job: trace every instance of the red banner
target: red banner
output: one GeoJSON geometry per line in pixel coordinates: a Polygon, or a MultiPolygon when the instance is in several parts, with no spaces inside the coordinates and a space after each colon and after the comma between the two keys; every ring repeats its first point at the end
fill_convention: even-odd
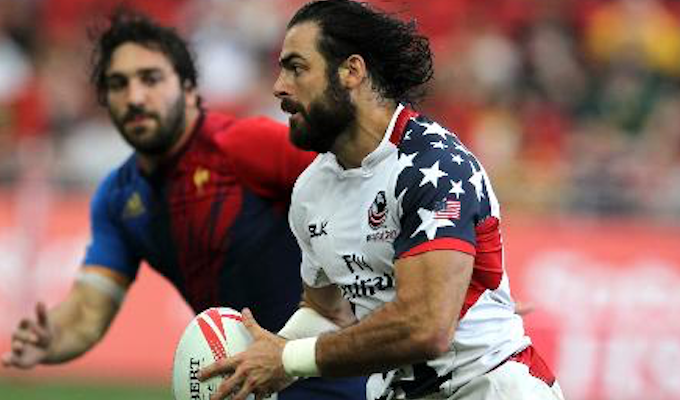
{"type": "Polygon", "coordinates": [[[505,238],[507,263],[515,298],[536,303],[537,310],[526,317],[528,330],[557,373],[567,399],[680,399],[680,377],[676,372],[680,367],[680,254],[677,246],[680,233],[679,227],[651,226],[644,221],[616,221],[596,222],[585,220],[528,221],[524,219],[505,220],[506,230],[505,238]]]}
{"type": "MultiPolygon", "coordinates": [[[[680,399],[680,309],[680,251],[676,245],[680,237],[680,227],[651,226],[645,221],[617,221],[595,222],[586,219],[538,220],[511,215],[503,220],[506,264],[515,298],[534,304],[535,310],[525,318],[527,329],[538,349],[555,371],[568,400],[605,399],[680,399]]],[[[0,305],[4,311],[0,324],[0,352],[9,349],[9,335],[20,317],[32,311],[35,301],[42,300],[54,305],[66,294],[83,254],[88,238],[88,204],[85,198],[54,198],[24,210],[11,195],[3,195],[0,199],[0,305]]],[[[168,283],[147,268],[143,269],[125,301],[121,313],[101,344],[80,359],[62,366],[42,367],[30,373],[0,369],[0,375],[87,376],[168,382],[174,346],[191,315],[187,307],[168,283]]]]}

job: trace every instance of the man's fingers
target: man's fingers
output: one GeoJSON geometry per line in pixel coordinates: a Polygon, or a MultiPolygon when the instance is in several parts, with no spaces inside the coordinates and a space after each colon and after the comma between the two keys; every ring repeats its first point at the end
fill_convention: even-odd
{"type": "Polygon", "coordinates": [[[232,400],[246,400],[247,396],[252,393],[252,387],[247,380],[246,380],[242,386],[241,386],[239,391],[236,393],[237,394],[230,399],[232,400]]]}
{"type": "Polygon", "coordinates": [[[255,337],[262,329],[257,322],[251,312],[247,307],[242,310],[242,317],[243,317],[242,321],[244,325],[251,334],[255,337]]]}
{"type": "Polygon", "coordinates": [[[46,329],[41,328],[36,321],[28,318],[25,318],[19,321],[18,328],[14,332],[13,337],[14,339],[21,340],[31,343],[36,344],[41,340],[43,335],[46,333],[46,329]]]}
{"type": "Polygon", "coordinates": [[[38,334],[29,328],[15,331],[12,336],[12,340],[15,341],[25,343],[38,344],[39,340],[38,334]]]}
{"type": "Polygon", "coordinates": [[[50,343],[50,334],[48,328],[44,326],[40,326],[37,322],[29,320],[23,320],[21,324],[21,328],[15,331],[11,338],[38,346],[45,347],[50,343]]]}
{"type": "Polygon", "coordinates": [[[18,355],[22,354],[25,348],[25,342],[18,340],[12,340],[11,345],[11,352],[14,354],[18,355]]]}
{"type": "Polygon", "coordinates": [[[19,368],[23,369],[26,368],[22,360],[22,352],[16,352],[12,351],[2,355],[2,365],[6,367],[10,367],[19,368]]]}
{"type": "Polygon", "coordinates": [[[49,331],[47,327],[41,326],[36,324],[31,327],[31,331],[35,336],[35,341],[32,343],[38,346],[43,347],[48,347],[51,340],[51,336],[49,331]]]}
{"type": "Polygon", "coordinates": [[[233,373],[235,371],[237,363],[235,357],[230,357],[221,359],[201,369],[198,374],[198,380],[203,381],[215,376],[229,374],[233,373]]]}
{"type": "Polygon", "coordinates": [[[239,388],[239,386],[235,387],[236,390],[232,389],[231,392],[237,392],[229,400],[246,400],[249,395],[254,393],[254,387],[253,383],[251,379],[245,378],[247,379],[242,379],[242,383],[239,388]]]}
{"type": "Polygon", "coordinates": [[[3,354],[0,360],[3,366],[8,367],[13,366],[14,364],[14,355],[12,352],[8,352],[4,354],[3,354]]]}
{"type": "Polygon", "coordinates": [[[20,330],[24,329],[28,329],[29,325],[31,324],[31,320],[27,318],[22,318],[18,324],[18,329],[20,330]]]}
{"type": "Polygon", "coordinates": [[[48,326],[47,308],[43,302],[38,302],[36,305],[36,311],[37,321],[39,326],[45,328],[49,327],[48,326]]]}
{"type": "Polygon", "coordinates": [[[232,393],[236,392],[238,388],[242,383],[243,379],[242,375],[237,370],[237,372],[224,379],[218,387],[217,391],[210,397],[210,400],[219,400],[227,398],[234,399],[234,397],[229,397],[232,393]]]}

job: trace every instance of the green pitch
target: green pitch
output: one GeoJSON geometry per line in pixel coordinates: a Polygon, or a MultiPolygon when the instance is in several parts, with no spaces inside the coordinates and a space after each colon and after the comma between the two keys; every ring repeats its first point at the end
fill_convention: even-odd
{"type": "Polygon", "coordinates": [[[123,384],[82,382],[84,383],[52,381],[42,383],[36,380],[25,381],[9,380],[0,378],[0,399],[5,400],[172,400],[172,395],[169,387],[147,386],[123,384]]]}

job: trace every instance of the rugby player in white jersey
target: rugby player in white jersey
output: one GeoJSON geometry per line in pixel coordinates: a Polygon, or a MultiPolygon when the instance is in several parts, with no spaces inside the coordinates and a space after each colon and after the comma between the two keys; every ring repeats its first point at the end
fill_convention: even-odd
{"type": "Polygon", "coordinates": [[[243,400],[250,392],[261,398],[300,377],[319,376],[335,377],[371,374],[367,394],[369,399],[453,399],[480,400],[563,399],[555,378],[525,334],[521,317],[516,314],[503,261],[499,205],[483,166],[453,133],[410,108],[422,94],[421,87],[432,78],[432,57],[427,39],[416,32],[416,26],[352,0],[328,0],[309,3],[301,8],[289,22],[280,57],[281,72],[273,90],[290,116],[290,138],[297,147],[321,153],[296,182],[289,219],[303,253],[302,274],[305,289],[303,304],[277,336],[259,327],[248,310],[244,310],[245,324],[256,339],[248,351],[209,366],[201,372],[201,380],[220,374],[228,375],[212,398],[243,400]]]}

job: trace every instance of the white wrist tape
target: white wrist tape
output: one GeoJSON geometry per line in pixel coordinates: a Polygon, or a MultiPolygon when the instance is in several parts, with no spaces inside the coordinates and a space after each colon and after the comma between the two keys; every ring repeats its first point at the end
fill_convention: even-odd
{"type": "Polygon", "coordinates": [[[76,282],[89,285],[108,295],[118,304],[122,303],[126,293],[126,289],[114,280],[101,274],[87,271],[80,271],[77,275],[76,282]]]}
{"type": "Polygon", "coordinates": [[[339,330],[340,327],[311,308],[307,307],[302,307],[295,312],[289,319],[285,325],[277,334],[288,339],[297,339],[316,336],[326,332],[339,330]]]}
{"type": "Polygon", "coordinates": [[[284,369],[289,376],[296,377],[314,377],[321,376],[316,361],[316,347],[317,337],[306,338],[293,340],[288,341],[285,345],[282,354],[282,362],[284,369]]]}

